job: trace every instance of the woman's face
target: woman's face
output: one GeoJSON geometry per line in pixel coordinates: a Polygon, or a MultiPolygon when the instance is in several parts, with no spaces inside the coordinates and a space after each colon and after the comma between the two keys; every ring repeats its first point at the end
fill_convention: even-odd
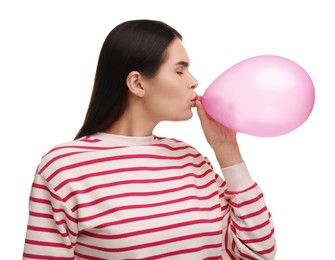
{"type": "Polygon", "coordinates": [[[167,54],[165,62],[161,66],[156,76],[152,78],[146,78],[144,82],[145,84],[145,91],[144,100],[147,110],[151,114],[151,118],[158,121],[177,121],[190,119],[193,115],[191,108],[195,106],[195,101],[197,97],[195,90],[198,84],[197,80],[192,75],[189,70],[190,60],[181,40],[177,37],[169,46],[166,53],[167,54]]]}

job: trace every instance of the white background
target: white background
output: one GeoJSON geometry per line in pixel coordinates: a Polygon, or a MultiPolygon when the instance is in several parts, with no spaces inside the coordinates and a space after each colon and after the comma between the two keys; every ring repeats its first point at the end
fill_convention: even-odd
{"type": "MultiPolygon", "coordinates": [[[[0,223],[0,259],[21,259],[28,214],[28,199],[33,176],[41,156],[56,144],[73,139],[83,121],[92,88],[97,60],[102,43],[109,31],[119,23],[130,19],[145,18],[162,20],[176,28],[184,37],[184,44],[191,59],[191,71],[199,81],[198,93],[202,94],[210,83],[230,66],[246,58],[257,55],[272,54],[290,58],[305,68],[313,80],[316,93],[315,105],[311,115],[302,126],[290,133],[279,137],[263,138],[239,134],[240,147],[254,179],[261,185],[274,220],[278,247],[277,260],[312,259],[331,259],[334,255],[335,234],[334,215],[334,186],[332,177],[335,173],[334,160],[334,128],[335,46],[334,38],[335,26],[335,9],[331,1],[258,0],[234,1],[223,0],[219,1],[154,1],[138,0],[106,1],[59,1],[21,1],[0,1],[0,125],[1,142],[0,223]]],[[[196,115],[189,122],[163,123],[156,128],[155,135],[181,138],[196,147],[215,162],[212,152],[205,141],[196,115]]]]}

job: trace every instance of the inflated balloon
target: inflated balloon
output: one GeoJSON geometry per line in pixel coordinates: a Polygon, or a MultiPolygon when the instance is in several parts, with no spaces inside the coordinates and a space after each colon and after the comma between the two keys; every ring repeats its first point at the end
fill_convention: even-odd
{"type": "Polygon", "coordinates": [[[206,90],[201,99],[204,108],[211,117],[226,126],[238,132],[261,137],[269,137],[282,135],[292,131],[304,123],[311,113],[314,105],[315,95],[313,83],[307,72],[298,64],[286,58],[272,55],[260,55],[262,56],[251,57],[236,64],[217,77],[206,90]]]}

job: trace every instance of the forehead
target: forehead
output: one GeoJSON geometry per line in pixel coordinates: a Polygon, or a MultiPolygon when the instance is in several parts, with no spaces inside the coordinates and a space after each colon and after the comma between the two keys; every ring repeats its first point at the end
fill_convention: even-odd
{"type": "Polygon", "coordinates": [[[176,39],[172,41],[169,47],[167,48],[166,53],[166,59],[164,63],[167,64],[172,65],[180,63],[181,61],[189,64],[190,60],[186,50],[182,42],[179,38],[176,38],[176,39]]]}

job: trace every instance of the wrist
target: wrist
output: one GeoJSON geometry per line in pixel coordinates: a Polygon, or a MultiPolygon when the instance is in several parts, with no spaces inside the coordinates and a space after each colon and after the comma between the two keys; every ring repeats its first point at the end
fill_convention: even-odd
{"type": "Polygon", "coordinates": [[[225,144],[227,145],[222,145],[215,148],[213,148],[218,162],[221,168],[229,167],[234,165],[243,163],[244,161],[240,152],[239,147],[237,144],[228,144],[230,145],[225,144]]]}

